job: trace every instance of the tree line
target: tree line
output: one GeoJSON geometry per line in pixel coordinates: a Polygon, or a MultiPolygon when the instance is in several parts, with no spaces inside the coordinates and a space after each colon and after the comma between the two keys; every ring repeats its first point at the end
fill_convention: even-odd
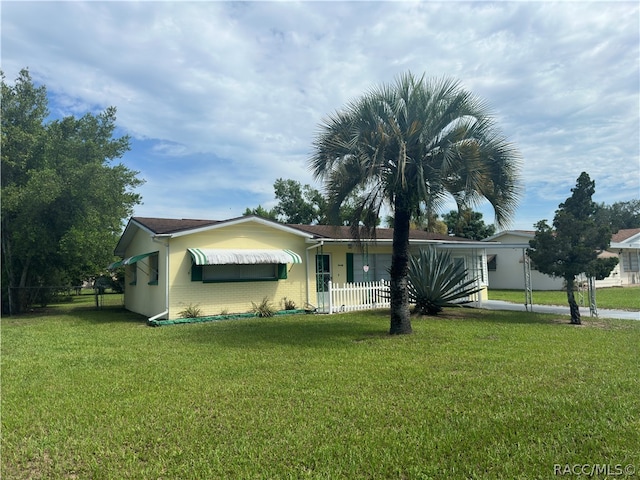
{"type": "MultiPolygon", "coordinates": [[[[322,193],[308,184],[302,185],[300,181],[279,178],[273,183],[275,204],[272,208],[267,209],[260,205],[254,208],[246,208],[243,215],[255,215],[278,222],[292,224],[317,224],[321,225],[332,224],[327,201],[322,193]]],[[[419,212],[413,215],[410,224],[411,228],[436,233],[446,234],[476,240],[488,238],[496,233],[495,225],[485,223],[483,214],[467,207],[451,211],[443,214],[419,212]]],[[[640,200],[635,200],[616,202],[610,205],[604,203],[594,204],[594,221],[600,225],[608,225],[612,233],[624,229],[640,228],[640,200]]],[[[349,199],[340,207],[337,225],[350,226],[353,213],[353,199],[349,199]]],[[[385,225],[393,228],[394,218],[390,215],[376,221],[376,225],[385,225]]]]}
{"type": "Polygon", "coordinates": [[[113,250],[122,231],[123,221],[132,214],[133,208],[142,198],[134,191],[142,182],[137,173],[117,161],[131,148],[128,136],[115,136],[116,109],[112,106],[97,114],[88,113],[79,118],[68,116],[58,119],[50,119],[46,87],[35,85],[27,69],[23,69],[13,84],[7,84],[3,73],[1,77],[1,136],[2,166],[1,189],[2,200],[1,211],[2,302],[4,312],[18,312],[30,302],[34,293],[43,287],[63,285],[78,285],[82,280],[98,276],[113,259],[113,250]]]}

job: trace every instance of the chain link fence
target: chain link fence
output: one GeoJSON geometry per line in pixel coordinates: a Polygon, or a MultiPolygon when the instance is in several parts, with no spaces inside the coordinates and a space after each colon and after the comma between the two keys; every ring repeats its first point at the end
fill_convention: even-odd
{"type": "Polygon", "coordinates": [[[93,288],[80,285],[78,286],[48,286],[14,287],[9,288],[10,299],[3,295],[2,308],[2,313],[11,315],[30,312],[38,308],[42,308],[54,305],[67,304],[75,304],[98,309],[109,307],[124,307],[124,294],[99,285],[93,288]]]}

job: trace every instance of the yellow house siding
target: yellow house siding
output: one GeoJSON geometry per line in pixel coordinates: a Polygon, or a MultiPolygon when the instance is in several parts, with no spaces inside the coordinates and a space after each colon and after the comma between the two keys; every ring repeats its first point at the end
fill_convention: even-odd
{"type": "Polygon", "coordinates": [[[147,232],[139,230],[128,247],[126,253],[126,257],[145,253],[158,251],[158,282],[154,285],[149,285],[149,257],[136,262],[137,278],[135,285],[130,284],[133,280],[130,266],[125,266],[125,308],[132,311],[149,317],[157,314],[165,310],[166,277],[164,260],[166,248],[163,244],[153,241],[147,232]]]}
{"type": "Polygon", "coordinates": [[[177,318],[180,312],[190,305],[198,305],[204,315],[214,315],[222,313],[244,313],[250,311],[253,302],[260,303],[265,296],[279,309],[283,307],[282,302],[285,297],[295,303],[301,309],[306,303],[306,273],[304,264],[287,264],[287,278],[275,281],[215,283],[206,283],[191,280],[192,260],[187,248],[249,249],[290,249],[305,259],[305,238],[257,223],[247,222],[203,232],[176,237],[171,240],[170,255],[170,295],[169,318],[177,318]]]}

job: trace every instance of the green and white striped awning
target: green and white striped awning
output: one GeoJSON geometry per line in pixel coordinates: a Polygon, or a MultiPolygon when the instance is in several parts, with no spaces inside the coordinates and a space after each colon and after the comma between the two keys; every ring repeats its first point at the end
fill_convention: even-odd
{"type": "Polygon", "coordinates": [[[196,265],[248,264],[277,264],[302,263],[302,257],[293,251],[285,249],[280,250],[276,249],[209,249],[189,248],[188,250],[192,257],[196,265]]]}
{"type": "Polygon", "coordinates": [[[123,265],[129,265],[137,262],[157,252],[149,252],[129,257],[119,261],[114,262],[107,267],[108,270],[112,270],[123,265]]]}

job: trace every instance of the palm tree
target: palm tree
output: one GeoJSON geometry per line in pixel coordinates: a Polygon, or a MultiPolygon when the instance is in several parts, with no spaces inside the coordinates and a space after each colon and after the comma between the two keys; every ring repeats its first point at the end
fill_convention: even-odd
{"type": "MultiPolygon", "coordinates": [[[[326,119],[314,141],[314,152],[309,162],[315,178],[324,182],[331,211],[336,213],[344,199],[354,192],[358,194],[354,217],[372,226],[371,231],[375,236],[375,224],[371,220],[378,217],[384,204],[393,209],[394,227],[390,290],[391,302],[391,334],[411,333],[408,286],[409,230],[412,213],[439,211],[452,196],[460,207],[471,206],[486,198],[494,208],[497,223],[504,226],[515,209],[519,195],[519,153],[498,131],[485,103],[462,88],[458,82],[448,79],[416,78],[408,72],[392,83],[375,88],[326,119]]],[[[355,226],[354,235],[358,235],[358,221],[351,221],[355,226]]]]}

